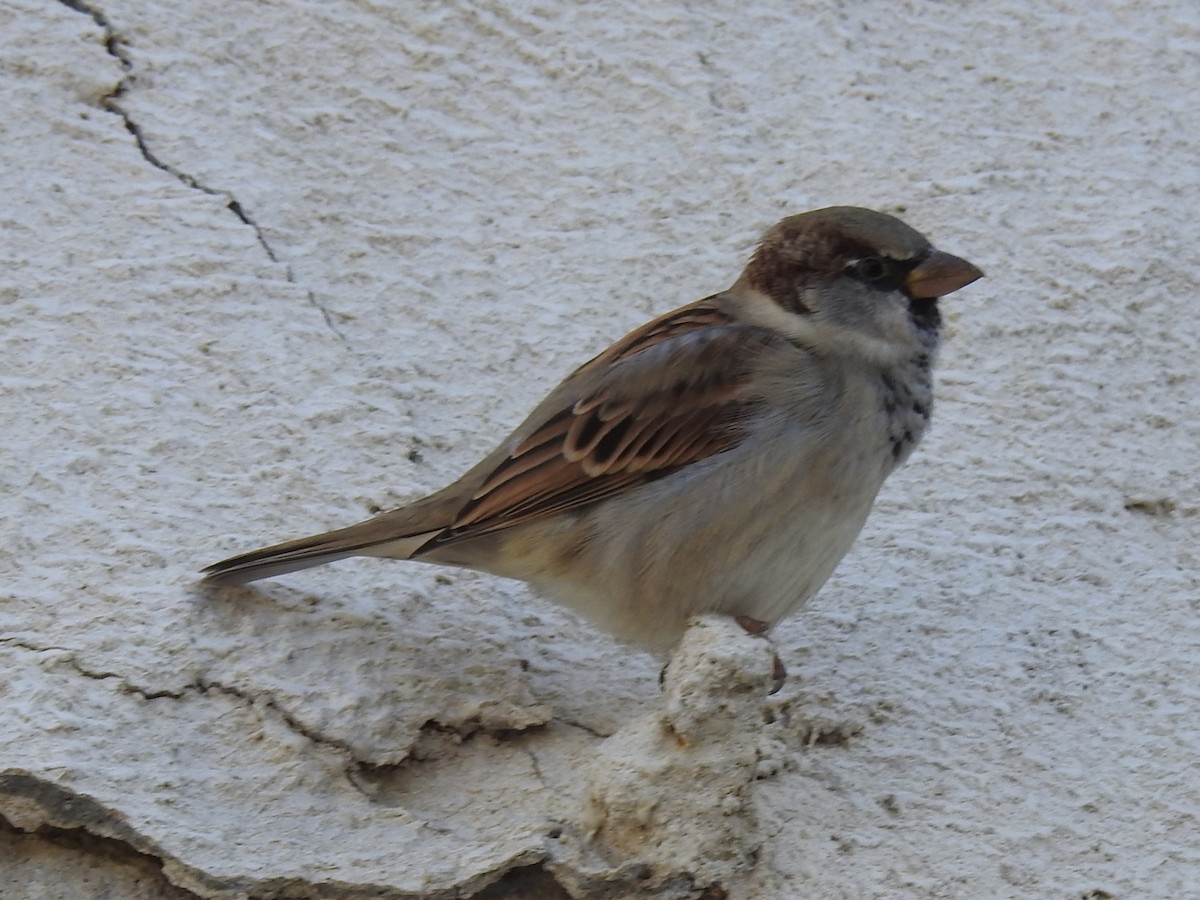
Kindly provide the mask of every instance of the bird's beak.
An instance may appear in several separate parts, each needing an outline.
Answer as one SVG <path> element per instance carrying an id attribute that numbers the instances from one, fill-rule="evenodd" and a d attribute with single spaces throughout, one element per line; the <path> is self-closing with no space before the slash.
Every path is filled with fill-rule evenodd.
<path id="1" fill-rule="evenodd" d="M 928 257 L 910 272 L 906 280 L 906 285 L 909 295 L 916 299 L 932 299 L 946 295 L 966 286 L 982 277 L 984 273 L 975 266 L 965 260 L 945 252 L 933 250 Z"/>

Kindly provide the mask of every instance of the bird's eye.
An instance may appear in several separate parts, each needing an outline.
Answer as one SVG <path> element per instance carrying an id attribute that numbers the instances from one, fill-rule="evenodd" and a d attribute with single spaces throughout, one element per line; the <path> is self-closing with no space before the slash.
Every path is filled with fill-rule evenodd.
<path id="1" fill-rule="evenodd" d="M 886 260 L 878 257 L 863 257 L 850 263 L 847 268 L 854 275 L 868 282 L 877 282 L 885 280 L 891 275 L 891 269 Z"/>

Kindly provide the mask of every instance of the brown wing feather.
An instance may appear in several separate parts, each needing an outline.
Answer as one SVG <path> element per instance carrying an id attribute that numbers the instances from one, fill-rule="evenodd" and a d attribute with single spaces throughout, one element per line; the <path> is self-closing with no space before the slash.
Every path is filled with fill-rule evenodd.
<path id="1" fill-rule="evenodd" d="M 677 336 L 705 328 L 730 325 L 734 321 L 721 307 L 718 296 L 714 295 L 665 314 L 643 325 L 612 345 L 580 368 L 587 368 L 597 364 L 608 365 Z"/>
<path id="2" fill-rule="evenodd" d="M 755 398 L 748 390 L 748 377 L 758 353 L 777 338 L 763 329 L 735 325 L 713 297 L 661 317 L 623 339 L 583 367 L 605 370 L 597 386 L 570 406 L 549 415 L 488 474 L 447 530 L 429 543 L 430 547 L 528 522 L 594 502 L 736 446 L 743 436 L 742 417 Z"/>

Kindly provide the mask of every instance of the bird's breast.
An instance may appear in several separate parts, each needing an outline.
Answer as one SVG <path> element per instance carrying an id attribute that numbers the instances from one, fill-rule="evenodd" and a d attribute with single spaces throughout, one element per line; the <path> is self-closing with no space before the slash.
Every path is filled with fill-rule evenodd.
<path id="1" fill-rule="evenodd" d="M 886 435 L 894 465 L 898 465 L 906 460 L 923 436 L 930 420 L 933 399 L 931 374 L 929 370 L 914 365 L 895 373 L 884 373 L 880 379 L 880 407 L 886 422 Z"/>

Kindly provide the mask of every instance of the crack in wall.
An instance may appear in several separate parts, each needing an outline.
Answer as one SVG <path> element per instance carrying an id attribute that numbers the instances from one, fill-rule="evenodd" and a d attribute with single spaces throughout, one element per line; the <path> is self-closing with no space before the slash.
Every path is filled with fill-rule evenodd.
<path id="1" fill-rule="evenodd" d="M 211 187 L 195 177 L 168 163 L 152 151 L 141 128 L 119 101 L 131 88 L 136 78 L 132 56 L 125 41 L 101 9 L 82 0 L 59 0 L 63 5 L 90 18 L 103 33 L 106 52 L 118 62 L 123 74 L 113 89 L 100 98 L 100 105 L 106 111 L 119 117 L 132 137 L 142 157 L 154 167 L 171 175 L 187 187 L 224 200 L 227 209 L 254 232 L 257 241 L 271 262 L 283 268 L 285 280 L 290 284 L 299 285 L 291 266 L 282 260 L 268 241 L 263 229 L 231 192 Z M 314 291 L 306 289 L 305 294 L 309 304 L 319 311 L 328 329 L 349 349 L 351 344 L 345 333 L 338 327 L 330 310 L 319 301 Z"/>
<path id="2" fill-rule="evenodd" d="M 348 776 L 358 769 L 381 770 L 403 767 L 409 764 L 411 757 L 396 763 L 379 763 L 359 753 L 350 742 L 329 735 L 308 725 L 268 693 L 250 690 L 229 684 L 198 674 L 181 687 L 154 689 L 132 682 L 121 672 L 91 668 L 80 661 L 78 648 L 53 645 L 40 645 L 18 637 L 0 637 L 0 645 L 20 649 L 39 654 L 48 653 L 61 654 L 56 661 L 82 677 L 98 681 L 114 681 L 119 692 L 134 695 L 148 701 L 163 699 L 181 700 L 191 695 L 206 695 L 211 692 L 232 698 L 258 711 L 261 717 L 264 711 L 274 714 L 286 728 L 317 746 L 328 749 L 346 757 L 346 769 Z M 439 732 L 456 735 L 459 742 L 480 734 L 503 735 L 506 730 L 486 728 L 479 724 L 461 723 L 449 726 L 433 718 L 421 726 L 420 733 Z M 541 778 L 536 759 L 527 749 L 537 775 Z"/>
<path id="3" fill-rule="evenodd" d="M 41 646 L 16 637 L 1 637 L 0 644 L 37 653 L 62 653 L 59 661 L 81 676 L 89 679 L 101 681 L 116 680 L 120 692 L 136 695 L 146 700 L 169 699 L 180 700 L 192 694 L 204 695 L 213 692 L 234 698 L 252 708 L 268 710 L 276 715 L 288 729 L 317 745 L 349 756 L 351 764 L 368 762 L 359 757 L 349 743 L 329 736 L 306 725 L 269 695 L 255 693 L 198 675 L 190 682 L 179 688 L 154 690 L 132 683 L 122 673 L 89 668 L 79 660 L 77 649 L 60 646 Z"/>
<path id="4" fill-rule="evenodd" d="M 611 732 L 606 732 L 597 729 L 583 722 L 561 716 L 554 716 L 552 720 L 567 726 L 584 732 L 595 738 L 602 740 L 611 736 Z"/>
<path id="5" fill-rule="evenodd" d="M 532 748 L 522 744 L 520 748 L 530 760 L 532 771 L 539 783 L 543 789 L 548 789 L 549 785 L 541 768 L 540 761 Z"/>
<path id="6" fill-rule="evenodd" d="M 194 690 L 202 694 L 206 694 L 211 691 L 240 700 L 253 708 L 261 707 L 274 713 L 288 729 L 305 738 L 314 744 L 348 756 L 350 764 L 362 761 L 349 743 L 327 735 L 306 725 L 269 695 L 260 695 L 226 684 L 201 677 L 194 684 Z"/>

